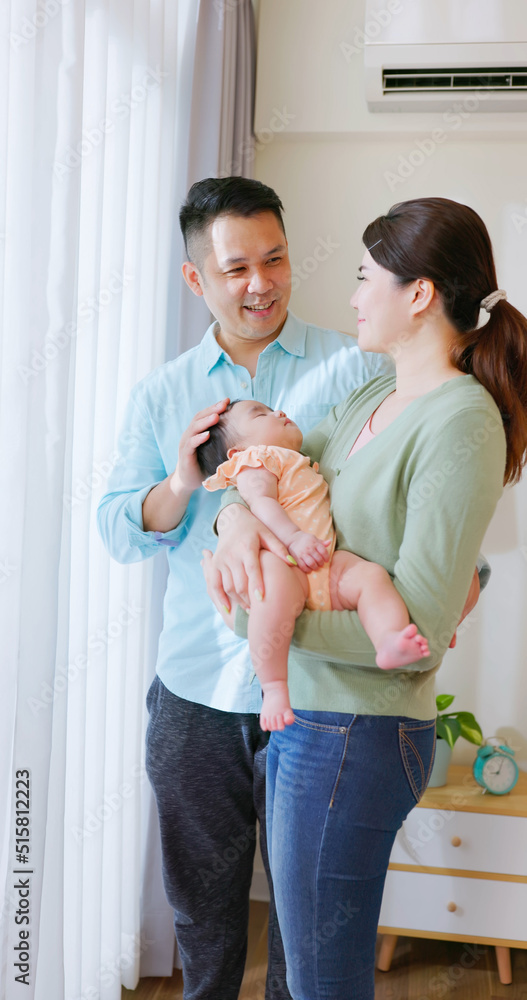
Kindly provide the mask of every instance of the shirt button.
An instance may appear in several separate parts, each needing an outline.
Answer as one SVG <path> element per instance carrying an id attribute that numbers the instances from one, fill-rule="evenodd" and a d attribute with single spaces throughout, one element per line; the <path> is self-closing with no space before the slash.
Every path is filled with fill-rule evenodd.
<path id="1" fill-rule="evenodd" d="M 248 383 L 244 381 L 240 382 L 241 388 L 246 389 L 248 385 Z"/>

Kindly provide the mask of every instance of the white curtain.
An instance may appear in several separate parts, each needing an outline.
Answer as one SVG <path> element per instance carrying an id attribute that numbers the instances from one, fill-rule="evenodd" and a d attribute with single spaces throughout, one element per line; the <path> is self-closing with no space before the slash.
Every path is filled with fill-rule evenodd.
<path id="1" fill-rule="evenodd" d="M 191 184 L 204 177 L 238 175 L 251 176 L 255 150 L 252 130 L 255 78 L 255 45 L 253 8 L 250 0 L 189 0 L 179 7 L 178 86 L 176 97 L 176 148 L 183 153 L 177 156 L 174 165 L 174 191 L 176 210 L 173 215 L 172 252 L 168 310 L 167 357 L 174 357 L 198 343 L 211 319 L 204 300 L 192 295 L 180 277 L 181 264 L 186 257 L 180 233 L 177 208 L 183 201 Z M 149 796 L 146 800 L 146 836 L 143 841 L 144 866 L 142 886 L 141 929 L 142 948 L 140 966 L 140 976 L 170 976 L 174 963 L 173 914 L 165 899 L 161 879 L 161 859 L 157 815 Z M 159 567 L 153 583 L 156 589 L 151 606 L 160 612 L 165 578 Z"/>
<path id="2" fill-rule="evenodd" d="M 208 0 L 187 4 L 188 18 L 179 39 L 186 39 L 181 48 L 180 78 L 181 84 L 178 96 L 178 146 L 187 153 L 175 163 L 175 190 L 177 205 L 183 201 L 191 184 L 204 177 L 238 175 L 251 177 L 255 151 L 252 127 L 254 108 L 255 66 L 254 14 L 251 0 Z M 168 345 L 169 355 L 173 356 L 192 347 L 198 342 L 211 319 L 203 299 L 191 295 L 179 279 L 173 282 L 170 289 L 169 314 L 172 319 Z M 173 220 L 173 274 L 179 274 L 181 264 L 185 258 L 176 213 Z M 198 17 L 194 13 L 199 5 Z"/>
<path id="3" fill-rule="evenodd" d="M 132 384 L 180 348 L 172 297 L 178 278 L 172 269 L 181 254 L 173 221 L 181 194 L 178 177 L 189 151 L 183 137 L 196 84 L 185 91 L 183 67 L 196 69 L 197 30 L 202 22 L 214 23 L 224 42 L 247 4 L 159 0 L 11 0 L 0 9 L 1 332 L 0 347 L 0 634 L 2 638 L 3 691 L 0 706 L 1 856 L 0 995 L 8 1000 L 24 995 L 31 1000 L 119 1000 L 122 986 L 135 987 L 141 959 L 158 944 L 141 931 L 140 899 L 142 871 L 160 877 L 146 845 L 153 822 L 150 793 L 142 762 L 145 721 L 144 696 L 154 667 L 164 569 L 152 561 L 124 568 L 110 562 L 94 530 L 94 512 L 115 456 L 116 431 Z M 197 159 L 194 180 L 215 169 Z M 202 321 L 187 335 L 199 339 Z"/>

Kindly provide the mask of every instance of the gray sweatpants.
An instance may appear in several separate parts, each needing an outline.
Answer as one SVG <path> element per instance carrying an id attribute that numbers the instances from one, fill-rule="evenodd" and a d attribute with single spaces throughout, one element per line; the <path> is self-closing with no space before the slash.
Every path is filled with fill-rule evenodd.
<path id="1" fill-rule="evenodd" d="M 265 836 L 265 775 L 268 735 L 260 729 L 258 715 L 218 711 L 174 696 L 156 676 L 146 697 L 150 717 L 146 741 L 146 769 L 156 797 L 161 831 L 164 885 L 169 903 L 175 910 L 175 930 L 183 966 L 184 1000 L 237 1000 L 246 959 L 250 885 L 256 841 L 256 819 L 260 819 L 260 847 L 270 888 L 269 937 L 269 962 L 265 992 L 265 1000 L 291 1000 L 285 978 L 285 961 L 274 903 Z M 263 984 L 254 1000 L 263 995 Z"/>

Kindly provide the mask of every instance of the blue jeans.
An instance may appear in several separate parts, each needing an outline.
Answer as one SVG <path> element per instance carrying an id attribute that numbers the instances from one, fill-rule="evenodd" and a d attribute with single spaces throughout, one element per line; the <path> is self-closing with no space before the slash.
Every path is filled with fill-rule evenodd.
<path id="1" fill-rule="evenodd" d="M 286 955 L 287 981 L 293 1000 L 374 1000 L 374 956 L 377 927 L 386 872 L 396 831 L 423 794 L 429 779 L 435 748 L 435 720 L 422 721 L 401 717 L 365 716 L 325 712 L 295 711 L 295 723 L 281 732 L 271 733 L 267 764 L 267 838 L 277 911 Z"/>

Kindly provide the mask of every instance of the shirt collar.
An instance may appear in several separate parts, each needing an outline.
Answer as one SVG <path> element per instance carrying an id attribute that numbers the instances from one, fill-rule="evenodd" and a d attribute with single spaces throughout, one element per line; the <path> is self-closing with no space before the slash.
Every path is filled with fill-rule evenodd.
<path id="1" fill-rule="evenodd" d="M 221 358 L 228 360 L 227 356 L 218 343 L 215 334 L 218 326 L 217 321 L 214 321 L 207 330 L 201 342 L 200 348 L 205 368 L 206 374 L 209 374 L 212 369 Z"/>
<path id="2" fill-rule="evenodd" d="M 299 357 L 305 357 L 307 329 L 306 324 L 289 311 L 285 323 L 279 336 L 266 350 L 276 345 L 280 346 L 289 354 Z"/>
<path id="3" fill-rule="evenodd" d="M 299 357 L 305 357 L 307 328 L 305 323 L 289 312 L 285 323 L 279 336 L 264 349 L 267 354 L 280 347 L 287 353 Z M 216 335 L 218 324 L 215 320 L 207 330 L 201 342 L 201 351 L 207 375 L 217 363 L 221 360 L 231 363 L 230 359 L 217 342 Z"/>

